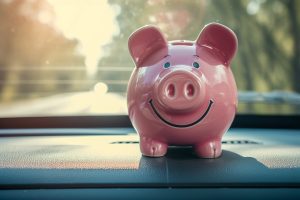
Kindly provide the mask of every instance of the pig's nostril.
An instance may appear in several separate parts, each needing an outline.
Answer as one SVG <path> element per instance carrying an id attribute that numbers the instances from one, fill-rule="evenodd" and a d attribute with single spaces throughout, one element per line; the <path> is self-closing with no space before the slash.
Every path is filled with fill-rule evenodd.
<path id="1" fill-rule="evenodd" d="M 186 87 L 185 92 L 186 96 L 189 97 L 193 97 L 195 93 L 195 89 L 193 85 L 192 84 L 188 84 Z"/>
<path id="2" fill-rule="evenodd" d="M 167 96 L 173 98 L 175 95 L 175 88 L 174 84 L 169 84 L 166 89 Z"/>

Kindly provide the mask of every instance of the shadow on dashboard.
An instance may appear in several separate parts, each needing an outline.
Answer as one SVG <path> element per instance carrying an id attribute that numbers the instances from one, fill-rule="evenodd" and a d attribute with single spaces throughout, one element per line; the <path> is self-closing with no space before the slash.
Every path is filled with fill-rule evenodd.
<path id="1" fill-rule="evenodd" d="M 287 169 L 285 168 L 271 169 L 252 157 L 244 157 L 231 151 L 223 150 L 222 156 L 216 159 L 202 159 L 197 157 L 194 153 L 192 148 L 180 147 L 171 147 L 165 157 L 157 158 L 151 158 L 142 156 L 139 165 L 139 169 L 148 168 L 166 168 L 168 180 L 170 183 L 177 184 L 211 184 L 215 185 L 226 184 L 254 184 L 258 186 L 262 184 L 271 183 L 280 183 L 285 182 L 292 183 L 298 180 L 297 176 L 300 172 L 300 168 Z"/>
<path id="2" fill-rule="evenodd" d="M 197 157 L 191 147 L 170 147 L 166 156 L 157 158 L 153 158 L 144 156 L 141 157 L 140 161 L 139 168 L 152 167 L 156 167 L 160 165 L 162 168 L 165 164 L 169 167 L 180 167 L 181 171 L 186 170 L 190 171 L 193 170 L 219 170 L 224 171 L 224 169 L 230 170 L 237 169 L 245 170 L 251 168 L 258 170 L 267 170 L 268 168 L 260 162 L 254 158 L 250 157 L 244 157 L 236 153 L 227 150 L 223 150 L 222 154 L 219 158 L 213 159 L 206 159 Z"/>

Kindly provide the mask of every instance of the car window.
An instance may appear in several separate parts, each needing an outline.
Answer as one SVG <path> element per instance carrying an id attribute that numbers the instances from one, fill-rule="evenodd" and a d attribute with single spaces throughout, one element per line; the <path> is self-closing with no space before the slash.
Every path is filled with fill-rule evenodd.
<path id="1" fill-rule="evenodd" d="M 271 114 L 288 115 L 300 113 L 300 84 L 299 80 L 300 66 L 300 1 L 270 0 L 221 1 L 213 0 L 144 0 L 48 0 L 0 0 L 0 117 L 78 115 L 119 115 L 127 113 L 126 102 L 126 86 L 134 65 L 128 52 L 127 41 L 130 34 L 138 28 L 147 24 L 152 24 L 158 26 L 169 40 L 195 40 L 204 25 L 211 22 L 217 22 L 222 23 L 234 30 L 239 40 L 239 50 L 232 64 L 232 68 L 239 91 L 239 102 L 238 113 L 257 114 Z"/>

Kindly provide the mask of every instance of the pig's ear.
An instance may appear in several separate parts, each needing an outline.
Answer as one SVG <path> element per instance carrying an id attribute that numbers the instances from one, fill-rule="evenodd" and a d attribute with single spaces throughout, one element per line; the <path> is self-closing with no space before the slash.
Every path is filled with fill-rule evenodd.
<path id="1" fill-rule="evenodd" d="M 222 62 L 226 65 L 230 65 L 231 61 L 235 55 L 237 50 L 238 42 L 237 38 L 235 34 L 232 30 L 225 26 L 218 23 L 212 23 L 205 26 L 200 33 L 196 41 L 196 45 L 203 47 L 207 47 L 210 49 L 218 51 L 222 60 Z"/>
<path id="2" fill-rule="evenodd" d="M 131 55 L 137 67 L 145 66 L 154 64 L 168 54 L 168 49 L 167 42 L 163 35 L 158 28 L 157 28 L 153 26 L 145 26 L 133 32 L 129 38 L 128 43 L 128 47 Z"/>

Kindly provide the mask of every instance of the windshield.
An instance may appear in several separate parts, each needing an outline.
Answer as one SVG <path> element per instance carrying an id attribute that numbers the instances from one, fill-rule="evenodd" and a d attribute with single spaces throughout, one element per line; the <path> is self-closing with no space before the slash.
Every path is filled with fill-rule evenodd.
<path id="1" fill-rule="evenodd" d="M 134 66 L 127 47 L 127 40 L 130 34 L 138 28 L 147 24 L 153 24 L 159 27 L 169 40 L 195 40 L 199 32 L 205 24 L 212 22 L 222 23 L 234 30 L 239 40 L 239 50 L 232 64 L 232 68 L 237 84 L 239 92 L 239 103 L 238 112 L 252 114 L 300 114 L 300 78 L 300 11 L 300 1 L 287 0 L 247 0 L 243 1 L 189 0 L 68 0 L 0 0 L 0 117 L 34 116 L 126 114 L 126 89 L 129 78 Z"/>

